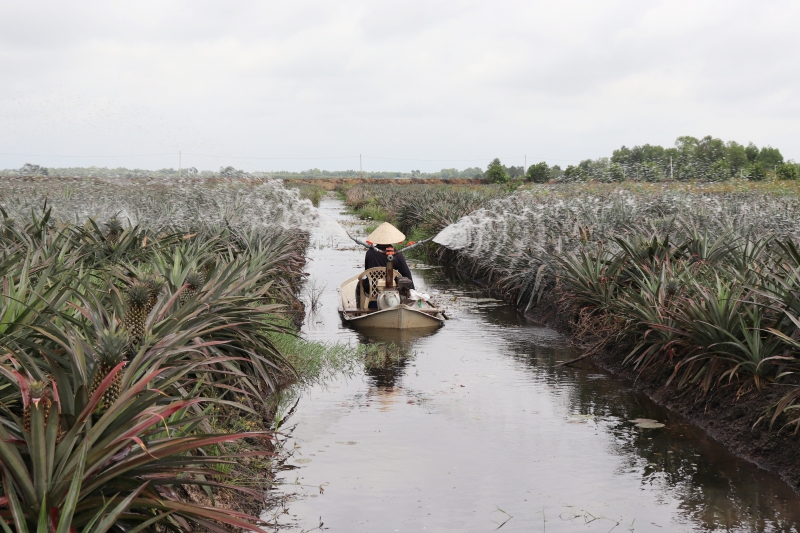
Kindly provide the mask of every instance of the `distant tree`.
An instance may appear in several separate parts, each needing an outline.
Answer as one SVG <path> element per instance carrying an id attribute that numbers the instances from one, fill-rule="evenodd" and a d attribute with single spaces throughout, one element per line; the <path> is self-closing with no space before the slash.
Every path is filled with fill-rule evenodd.
<path id="1" fill-rule="evenodd" d="M 507 173 L 511 179 L 515 179 L 524 175 L 523 168 L 522 166 L 512 166 L 508 167 L 505 167 Z"/>
<path id="2" fill-rule="evenodd" d="M 737 174 L 748 164 L 748 158 L 746 148 L 742 145 L 734 141 L 729 141 L 726 146 L 726 160 L 733 174 Z"/>
<path id="3" fill-rule="evenodd" d="M 19 175 L 32 176 L 48 176 L 48 169 L 39 165 L 26 163 L 20 168 Z"/>
<path id="4" fill-rule="evenodd" d="M 421 171 L 419 170 L 412 170 L 411 173 L 411 177 L 415 179 L 421 178 Z"/>
<path id="5" fill-rule="evenodd" d="M 459 173 L 459 177 L 468 178 L 483 178 L 483 172 L 481 168 L 477 167 L 471 167 L 464 170 Z"/>
<path id="6" fill-rule="evenodd" d="M 665 149 L 659 145 L 654 145 L 646 144 L 644 145 L 635 147 L 632 154 L 634 159 L 641 163 L 650 162 L 662 162 L 665 155 Z"/>
<path id="7" fill-rule="evenodd" d="M 192 167 L 185 169 L 186 175 L 189 176 L 193 177 L 198 175 L 198 171 L 195 167 Z"/>
<path id="8" fill-rule="evenodd" d="M 568 165 L 563 174 L 563 181 L 569 182 L 582 181 L 586 180 L 588 176 L 585 169 L 579 166 Z"/>
<path id="9" fill-rule="evenodd" d="M 783 180 L 797 180 L 799 175 L 798 166 L 792 162 L 788 162 L 777 166 L 776 173 L 778 179 Z"/>
<path id="10" fill-rule="evenodd" d="M 454 168 L 446 168 L 440 170 L 440 177 L 445 178 L 454 178 L 458 177 L 459 173 L 458 169 Z"/>
<path id="11" fill-rule="evenodd" d="M 531 166 L 527 169 L 526 176 L 526 180 L 536 183 L 546 183 L 550 178 L 550 170 L 546 162 L 541 162 Z"/>
<path id="12" fill-rule="evenodd" d="M 553 165 L 550 169 L 550 179 L 553 180 L 558 180 L 563 176 L 563 172 L 560 166 L 558 165 Z"/>
<path id="13" fill-rule="evenodd" d="M 611 162 L 621 164 L 630 164 L 632 156 L 632 150 L 623 145 L 620 149 L 614 150 L 612 153 Z"/>
<path id="14" fill-rule="evenodd" d="M 679 156 L 692 157 L 697 154 L 700 142 L 697 138 L 690 136 L 681 136 L 676 139 L 675 144 L 676 149 L 678 150 Z"/>
<path id="15" fill-rule="evenodd" d="M 726 148 L 724 142 L 720 139 L 708 135 L 699 140 L 696 147 L 695 157 L 705 162 L 709 165 L 726 158 Z"/>
<path id="16" fill-rule="evenodd" d="M 747 155 L 748 162 L 753 163 L 755 162 L 759 154 L 759 150 L 754 143 L 750 142 L 745 149 L 746 157 Z"/>
<path id="17" fill-rule="evenodd" d="M 505 168 L 500 161 L 499 158 L 495 158 L 488 166 L 486 171 L 485 178 L 488 183 L 506 183 L 511 180 Z"/>
<path id="18" fill-rule="evenodd" d="M 778 165 L 783 163 L 784 159 L 778 148 L 767 147 L 762 147 L 758 155 L 757 160 L 759 162 L 768 170 L 770 170 Z"/>
<path id="19" fill-rule="evenodd" d="M 220 168 L 219 174 L 224 177 L 240 177 L 246 174 L 244 171 L 238 170 L 231 166 L 221 167 Z"/>
<path id="20" fill-rule="evenodd" d="M 748 173 L 748 179 L 752 181 L 763 181 L 766 177 L 766 172 L 763 165 L 758 160 L 749 166 Z"/>

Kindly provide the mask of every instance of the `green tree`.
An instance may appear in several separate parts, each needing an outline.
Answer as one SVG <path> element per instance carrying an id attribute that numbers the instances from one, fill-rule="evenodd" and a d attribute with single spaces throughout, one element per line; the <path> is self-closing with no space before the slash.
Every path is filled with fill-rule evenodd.
<path id="1" fill-rule="evenodd" d="M 738 174 L 741 169 L 745 168 L 748 162 L 748 158 L 746 148 L 742 145 L 734 141 L 729 141 L 726 145 L 726 160 L 733 174 Z"/>
<path id="2" fill-rule="evenodd" d="M 783 180 L 797 180 L 799 175 L 798 167 L 795 163 L 789 162 L 777 166 L 776 173 L 778 179 Z"/>
<path id="3" fill-rule="evenodd" d="M 505 167 L 507 173 L 511 179 L 513 179 L 524 176 L 523 167 L 521 166 L 512 166 L 508 167 Z"/>
<path id="4" fill-rule="evenodd" d="M 644 145 L 635 147 L 633 151 L 634 153 L 634 158 L 638 158 L 640 163 L 651 162 L 663 162 L 665 155 L 665 149 L 659 145 L 654 145 L 646 144 Z"/>
<path id="5" fill-rule="evenodd" d="M 510 176 L 498 158 L 496 158 L 488 165 L 485 178 L 488 183 L 506 183 L 510 180 Z"/>
<path id="6" fill-rule="evenodd" d="M 555 165 L 550 168 L 550 179 L 553 180 L 558 180 L 562 177 L 563 173 L 562 169 L 559 165 Z"/>
<path id="7" fill-rule="evenodd" d="M 686 157 L 694 157 L 697 153 L 699 144 L 699 140 L 697 138 L 690 136 L 681 136 L 676 139 L 675 144 L 676 149 L 678 150 L 679 156 Z"/>
<path id="8" fill-rule="evenodd" d="M 545 183 L 550 180 L 550 169 L 546 162 L 542 162 L 532 165 L 527 169 L 526 176 L 526 180 L 536 183 Z"/>
<path id="9" fill-rule="evenodd" d="M 39 165 L 27 163 L 25 163 L 19 171 L 21 175 L 31 176 L 35 175 L 44 176 L 48 176 L 48 169 Z"/>
<path id="10" fill-rule="evenodd" d="M 750 142 L 745 149 L 746 155 L 749 163 L 754 163 L 759 155 L 759 149 L 754 143 Z"/>
<path id="11" fill-rule="evenodd" d="M 708 135 L 699 140 L 697 144 L 695 156 L 708 164 L 712 164 L 720 160 L 726 159 L 726 148 L 724 142 L 720 139 Z"/>
<path id="12" fill-rule="evenodd" d="M 569 182 L 583 181 L 588 178 L 588 174 L 587 174 L 585 169 L 579 166 L 568 165 L 563 174 L 563 180 Z"/>
<path id="13" fill-rule="evenodd" d="M 614 150 L 611 157 L 611 162 L 621 164 L 629 164 L 633 156 L 632 150 L 623 145 L 620 149 Z"/>
<path id="14" fill-rule="evenodd" d="M 761 147 L 761 149 L 756 160 L 761 163 L 768 170 L 770 170 L 776 166 L 782 164 L 784 160 L 782 155 L 778 149 L 770 146 Z"/>
<path id="15" fill-rule="evenodd" d="M 483 172 L 481 168 L 477 167 L 470 167 L 458 173 L 460 174 L 457 176 L 463 178 L 483 177 Z"/>

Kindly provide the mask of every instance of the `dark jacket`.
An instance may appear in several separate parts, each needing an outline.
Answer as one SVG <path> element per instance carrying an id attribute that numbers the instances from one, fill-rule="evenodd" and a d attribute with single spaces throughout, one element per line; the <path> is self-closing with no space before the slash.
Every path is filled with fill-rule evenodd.
<path id="1" fill-rule="evenodd" d="M 365 260 L 365 270 L 377 267 L 385 267 L 387 262 L 387 258 L 385 254 L 379 252 L 372 249 L 366 251 Z M 411 279 L 413 285 L 413 279 L 409 268 L 405 259 L 401 253 L 395 253 L 393 262 L 394 264 L 394 269 L 399 275 Z"/>

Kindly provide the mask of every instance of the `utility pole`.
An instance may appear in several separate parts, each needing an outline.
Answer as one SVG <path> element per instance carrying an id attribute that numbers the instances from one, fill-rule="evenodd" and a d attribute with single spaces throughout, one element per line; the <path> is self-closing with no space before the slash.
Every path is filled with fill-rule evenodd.
<path id="1" fill-rule="evenodd" d="M 179 163 L 178 176 L 179 180 L 181 177 L 181 167 L 182 153 L 183 152 L 179 151 Z"/>
<path id="2" fill-rule="evenodd" d="M 359 158 L 360 174 L 360 178 L 363 179 L 363 174 L 362 157 L 360 153 Z"/>

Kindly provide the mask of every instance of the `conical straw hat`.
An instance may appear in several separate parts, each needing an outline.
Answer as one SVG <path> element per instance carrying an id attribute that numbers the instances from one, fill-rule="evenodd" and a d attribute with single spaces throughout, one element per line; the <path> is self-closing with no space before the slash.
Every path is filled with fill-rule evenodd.
<path id="1" fill-rule="evenodd" d="M 375 244 L 386 245 L 399 243 L 405 240 L 405 235 L 390 223 L 384 222 L 379 226 L 368 236 L 367 240 Z"/>

